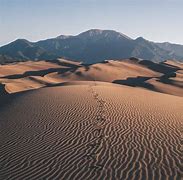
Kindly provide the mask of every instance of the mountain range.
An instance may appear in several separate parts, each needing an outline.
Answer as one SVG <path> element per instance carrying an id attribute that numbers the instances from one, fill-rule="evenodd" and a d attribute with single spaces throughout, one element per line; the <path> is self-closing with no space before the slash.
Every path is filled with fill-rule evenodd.
<path id="1" fill-rule="evenodd" d="M 160 62 L 168 59 L 175 60 L 183 61 L 183 45 L 172 44 L 167 42 L 165 43 L 157 43 L 147 40 L 142 37 L 136 38 L 138 39 L 133 39 L 121 33 L 111 30 L 106 30 L 92 29 L 75 36 L 66 36 L 62 35 L 55 38 L 43 40 L 36 42 L 31 42 L 25 39 L 18 39 L 4 46 L 0 47 L 0 64 L 11 62 L 33 60 L 52 60 L 59 57 L 85 62 L 83 63 L 90 64 L 100 62 L 104 60 L 115 59 L 117 60 L 132 57 L 143 59 L 147 59 L 156 62 Z"/>

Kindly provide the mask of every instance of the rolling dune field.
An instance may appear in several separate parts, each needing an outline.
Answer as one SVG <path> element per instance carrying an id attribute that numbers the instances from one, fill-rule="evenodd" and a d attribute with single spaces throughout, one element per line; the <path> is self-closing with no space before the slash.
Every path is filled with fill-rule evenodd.
<path id="1" fill-rule="evenodd" d="M 129 59 L 117 60 L 107 60 L 100 63 L 92 64 L 91 65 L 64 59 L 58 59 L 50 61 L 33 61 L 14 63 L 12 64 L 0 65 L 0 86 L 1 84 L 0 94 L 5 91 L 10 94 L 24 91 L 31 90 L 58 85 L 58 84 L 67 82 L 76 81 L 94 81 L 109 82 L 135 87 L 145 88 L 149 90 L 164 93 L 183 97 L 183 67 L 182 63 L 168 60 L 161 63 L 156 63 L 146 60 L 141 60 L 134 58 Z"/>

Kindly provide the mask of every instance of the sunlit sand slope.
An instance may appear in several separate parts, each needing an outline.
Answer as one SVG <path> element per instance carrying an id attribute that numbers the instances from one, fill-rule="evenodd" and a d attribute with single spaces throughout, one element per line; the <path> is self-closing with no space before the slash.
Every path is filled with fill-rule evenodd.
<path id="1" fill-rule="evenodd" d="M 114 179 L 151 179 L 155 180 L 160 179 L 181 179 L 183 172 L 182 165 L 183 159 L 182 155 L 183 121 L 183 98 L 135 88 L 107 83 L 79 82 L 72 83 L 72 82 L 60 87 L 45 88 L 13 96 L 11 101 L 5 105 L 0 107 L 0 179 L 6 180 L 21 179 L 26 180 L 51 179 L 71 179 L 94 180 L 99 179 L 103 180 Z"/>

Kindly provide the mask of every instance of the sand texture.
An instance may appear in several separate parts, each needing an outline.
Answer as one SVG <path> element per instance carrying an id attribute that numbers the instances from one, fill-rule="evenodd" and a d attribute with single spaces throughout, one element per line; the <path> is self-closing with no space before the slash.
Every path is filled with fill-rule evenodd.
<path id="1" fill-rule="evenodd" d="M 183 177 L 183 158 L 182 154 L 183 126 L 183 101 L 182 97 L 174 96 L 151 91 L 145 89 L 132 87 L 110 83 L 100 82 L 74 81 L 76 82 L 67 82 L 57 87 L 50 87 L 32 91 L 17 94 L 7 95 L 6 103 L 0 102 L 0 179 L 5 180 L 28 180 L 57 179 L 63 180 L 67 179 L 72 180 L 119 180 L 132 179 L 173 180 L 181 180 Z"/>

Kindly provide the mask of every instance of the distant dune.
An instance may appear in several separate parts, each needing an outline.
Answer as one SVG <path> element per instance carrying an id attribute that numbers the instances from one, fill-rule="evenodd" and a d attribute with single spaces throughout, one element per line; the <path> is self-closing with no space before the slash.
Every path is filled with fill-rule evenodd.
<path id="1" fill-rule="evenodd" d="M 29 90 L 36 89 L 48 86 L 52 86 L 57 85 L 61 83 L 73 81 L 94 81 L 111 82 L 124 85 L 135 87 L 145 88 L 150 90 L 178 96 L 183 96 L 183 64 L 178 62 L 172 61 L 166 61 L 162 63 L 154 63 L 150 61 L 144 60 L 139 60 L 135 58 L 120 60 L 112 60 L 104 61 L 100 63 L 89 65 L 63 59 L 59 59 L 52 61 L 31 61 L 11 64 L 5 65 L 0 65 L 0 82 L 4 87 L 4 91 L 10 93 L 14 93 Z"/>
<path id="2" fill-rule="evenodd" d="M 97 80 L 107 82 L 112 82 L 117 79 L 126 79 L 129 77 L 135 77 L 139 76 L 152 77 L 160 76 L 160 73 L 154 71 L 137 63 L 132 60 L 128 60 L 116 61 L 110 60 L 108 61 L 87 66 L 83 66 L 79 68 L 78 68 L 74 71 L 70 71 L 63 73 L 65 74 L 54 73 L 46 75 L 46 77 L 51 78 L 59 79 L 72 80 L 82 80 L 80 79 L 87 80 Z"/>
<path id="3" fill-rule="evenodd" d="M 179 179 L 183 176 L 182 165 L 182 149 L 183 105 L 182 97 L 178 97 L 170 95 L 155 92 L 143 89 L 103 82 L 82 81 L 74 82 L 67 82 L 58 87 L 51 87 L 29 92 L 9 95 L 5 105 L 1 100 L 0 113 L 0 179 L 22 179 L 26 180 L 41 179 L 81 179 L 85 180 L 108 179 L 151 179 L 155 180 L 160 179 Z"/>

